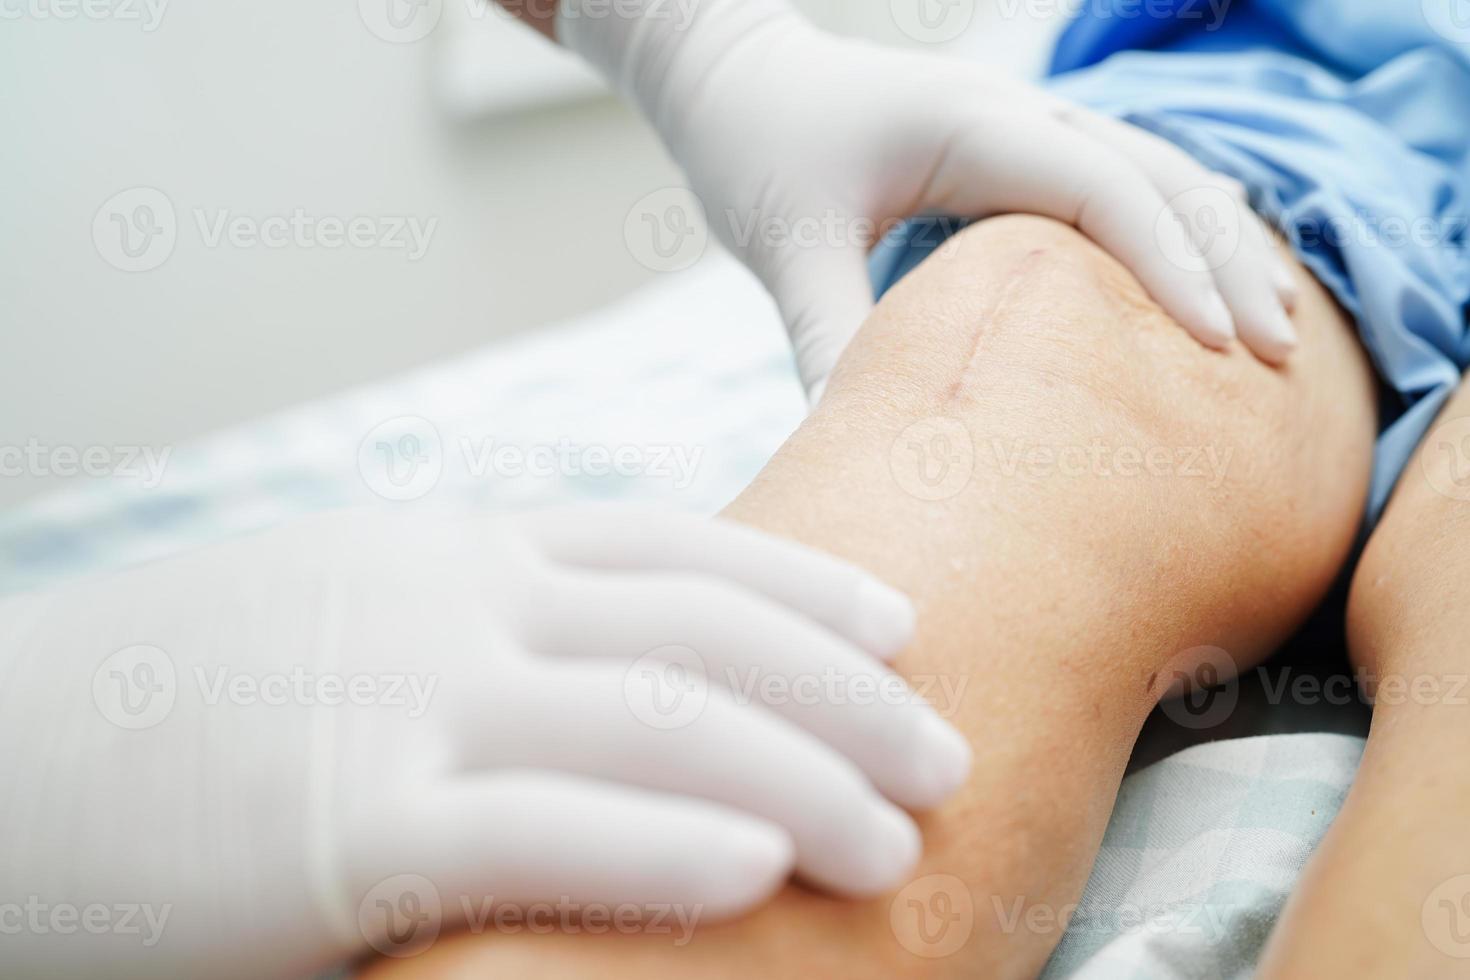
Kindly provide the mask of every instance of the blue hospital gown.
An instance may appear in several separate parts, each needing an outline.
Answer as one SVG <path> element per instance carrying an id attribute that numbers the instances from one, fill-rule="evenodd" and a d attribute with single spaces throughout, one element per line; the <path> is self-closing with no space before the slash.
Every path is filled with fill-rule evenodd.
<path id="1" fill-rule="evenodd" d="M 1056 92 L 1168 138 L 1211 168 L 1242 180 L 1254 206 L 1288 237 L 1299 257 L 1351 314 L 1384 386 L 1369 515 L 1375 521 L 1408 459 L 1470 362 L 1467 303 L 1470 299 L 1470 251 L 1466 225 L 1470 210 L 1470 0 L 1212 0 L 1086 0 L 1059 40 L 1047 82 Z M 878 295 L 931 252 L 943 234 L 944 223 L 918 219 L 875 249 L 871 268 Z"/>

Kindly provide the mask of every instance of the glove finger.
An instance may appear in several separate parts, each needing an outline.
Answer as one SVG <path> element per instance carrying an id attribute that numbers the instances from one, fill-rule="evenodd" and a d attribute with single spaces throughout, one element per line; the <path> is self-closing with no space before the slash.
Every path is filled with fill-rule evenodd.
<path id="1" fill-rule="evenodd" d="M 1261 221 L 1246 201 L 1244 190 L 1236 181 L 1205 168 L 1185 152 L 1160 137 L 1113 119 L 1080 110 L 1069 113 L 1067 121 L 1123 152 L 1148 174 L 1184 227 L 1188 228 L 1195 253 L 1203 256 L 1235 320 L 1241 340 L 1262 360 L 1280 364 L 1296 345 L 1296 335 L 1285 308 L 1295 286 Z"/>
<path id="2" fill-rule="evenodd" d="M 1218 188 L 1241 205 L 1240 219 L 1243 223 L 1253 217 L 1263 240 L 1269 245 L 1270 239 L 1264 219 L 1251 209 L 1244 186 L 1233 178 L 1209 169 L 1180 147 L 1166 139 L 1138 126 L 1070 104 L 1064 104 L 1055 111 L 1069 123 L 1112 145 L 1142 167 L 1164 194 L 1171 196 L 1201 188 Z M 1299 291 L 1290 266 L 1271 248 L 1269 276 L 1283 304 L 1291 308 Z"/>
<path id="3" fill-rule="evenodd" d="M 700 573 L 729 581 L 811 619 L 881 659 L 889 660 L 912 641 L 916 613 L 909 598 L 861 569 L 816 549 L 731 521 L 682 514 L 641 511 L 627 507 L 592 507 L 559 508 L 527 515 L 523 524 L 547 556 L 560 563 L 610 571 L 656 571 Z"/>
<path id="4" fill-rule="evenodd" d="M 527 639 L 533 652 L 564 656 L 596 656 L 634 665 L 654 651 L 681 650 L 709 680 L 732 692 L 742 703 L 756 703 L 796 725 L 855 763 L 880 792 L 902 805 L 923 810 L 938 806 L 965 782 L 972 756 L 966 740 L 896 673 L 817 625 L 738 587 L 717 580 L 677 575 L 601 576 L 569 573 L 549 591 L 541 611 L 546 626 Z M 957 698 L 958 679 L 934 686 Z"/>
<path id="5" fill-rule="evenodd" d="M 795 851 L 788 834 L 769 821 L 700 799 L 658 793 L 563 773 L 508 770 L 457 775 L 375 806 L 350 834 L 348 895 L 360 930 L 374 948 L 402 956 L 415 951 L 406 944 L 431 942 L 443 928 L 467 926 L 477 931 L 496 929 L 496 914 L 508 908 L 553 919 L 596 915 L 607 922 L 616 910 L 620 922 L 641 921 L 639 928 L 688 930 L 699 922 L 726 919 L 748 911 L 771 897 L 792 872 Z"/>
<path id="6" fill-rule="evenodd" d="M 1198 340 L 1211 347 L 1226 347 L 1236 334 L 1232 317 L 1204 263 L 1177 222 L 1158 218 L 1169 213 L 1162 196 L 1143 172 L 1118 151 L 1044 113 L 970 119 L 947 146 L 920 207 L 974 218 L 1007 211 L 1046 215 L 1078 227 L 1132 271 L 1157 302 Z"/>
<path id="7" fill-rule="evenodd" d="M 876 794 L 852 762 L 803 731 L 762 709 L 737 703 L 729 692 L 701 677 L 697 665 L 674 660 L 627 665 L 589 662 L 537 663 L 515 682 L 501 674 L 461 687 L 454 725 L 463 768 L 526 768 L 558 770 L 664 792 L 700 797 L 780 825 L 794 841 L 798 871 L 813 883 L 842 894 L 871 895 L 898 884 L 918 858 L 919 835 L 910 817 Z"/>

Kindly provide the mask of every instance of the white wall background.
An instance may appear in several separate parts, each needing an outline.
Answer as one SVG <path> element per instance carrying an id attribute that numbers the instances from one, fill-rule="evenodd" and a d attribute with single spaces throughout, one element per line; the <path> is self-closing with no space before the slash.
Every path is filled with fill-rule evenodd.
<path id="1" fill-rule="evenodd" d="M 0 446 L 162 446 L 305 399 L 385 375 L 602 304 L 652 278 L 623 244 L 623 219 L 640 196 L 679 181 L 650 131 L 553 47 L 469 0 L 241 0 L 0 0 Z M 898 25 L 922 4 L 932 16 L 962 15 L 969 30 L 941 47 L 987 57 L 1026 72 L 1040 67 L 1057 4 L 1043 0 L 809 0 L 802 6 L 831 28 L 895 43 L 915 43 Z M 435 223 L 423 256 L 413 260 L 400 248 L 211 245 L 207 234 L 220 219 L 290 217 L 298 211 L 311 221 L 369 216 L 382 234 L 389 216 Z M 157 267 L 128 273 L 117 220 L 146 219 L 132 209 L 161 195 L 173 209 L 176 238 L 155 237 L 139 261 Z M 0 507 L 57 485 L 55 474 L 0 475 Z M 151 188 L 108 204 L 119 191 Z"/>

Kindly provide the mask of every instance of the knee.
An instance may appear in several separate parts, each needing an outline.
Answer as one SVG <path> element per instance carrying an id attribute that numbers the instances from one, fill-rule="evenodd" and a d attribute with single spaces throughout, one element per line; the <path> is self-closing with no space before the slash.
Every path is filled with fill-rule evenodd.
<path id="1" fill-rule="evenodd" d="M 1346 496 L 1365 495 L 1374 421 L 1370 373 L 1344 317 L 1321 288 L 1309 281 L 1294 316 L 1303 344 L 1289 367 L 1272 369 L 1237 344 L 1224 352 L 1204 348 L 1158 306 L 1129 271 L 1079 231 L 1056 221 L 1031 215 L 1008 215 L 976 223 L 957 235 L 887 294 L 834 377 L 832 387 L 859 399 L 884 399 L 900 416 L 951 415 L 1014 423 L 1062 440 L 1105 434 L 1141 450 L 1172 451 L 1180 461 L 1197 452 L 1229 464 L 1216 488 L 1230 494 L 1300 491 L 1347 479 Z"/>
<path id="2" fill-rule="evenodd" d="M 846 354 L 808 431 L 871 429 L 876 445 L 905 445 L 916 419 L 963 425 L 972 441 L 965 494 L 950 502 L 956 507 L 1003 507 L 1014 529 L 1029 519 L 1045 541 L 1064 520 L 1114 572 L 1127 561 L 1142 580 L 1167 588 L 1193 575 L 1205 602 L 1229 579 L 1239 613 L 1273 620 L 1302 613 L 1329 587 L 1351 545 L 1366 500 L 1374 427 L 1371 377 L 1346 320 L 1321 290 L 1308 283 L 1295 314 L 1303 344 L 1288 367 L 1274 370 L 1237 345 L 1224 352 L 1205 349 L 1161 310 L 1130 272 L 1078 231 L 1049 219 L 1017 215 L 981 221 L 959 234 L 886 295 Z"/>
<path id="3" fill-rule="evenodd" d="M 1366 670 L 1405 669 L 1405 660 L 1442 660 L 1448 652 L 1463 666 L 1459 637 L 1470 631 L 1470 608 L 1463 600 L 1466 581 L 1470 581 L 1470 495 L 1462 474 L 1465 454 L 1464 433 L 1470 432 L 1470 388 L 1463 388 L 1418 448 L 1355 569 L 1347 610 L 1348 645 L 1355 664 Z M 1450 651 L 1442 640 L 1454 636 Z M 1385 655 L 1397 662 L 1384 664 Z"/>
<path id="4" fill-rule="evenodd" d="M 1106 413 L 1111 420 L 1160 436 L 1229 416 L 1247 424 L 1268 423 L 1282 398 L 1270 370 L 1238 352 L 1211 352 L 1193 341 L 1153 300 L 1126 269 L 1073 227 L 1032 215 L 1009 215 L 978 222 L 952 238 L 884 297 L 844 367 L 862 364 L 890 396 L 895 388 L 930 403 L 965 411 L 973 408 L 996 411 L 1043 401 L 1052 413 L 1063 403 L 1081 414 Z M 834 382 L 861 383 L 843 373 Z"/>

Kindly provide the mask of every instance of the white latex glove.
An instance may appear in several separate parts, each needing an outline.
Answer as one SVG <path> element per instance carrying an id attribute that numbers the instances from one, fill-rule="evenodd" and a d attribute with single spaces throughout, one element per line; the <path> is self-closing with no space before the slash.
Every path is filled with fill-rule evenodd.
<path id="1" fill-rule="evenodd" d="M 645 111 L 682 167 L 716 234 L 769 287 L 789 328 L 803 381 L 814 398 L 874 301 L 865 263 L 874 228 L 923 212 L 974 218 L 1005 212 L 1037 213 L 1074 224 L 1129 267 L 1160 304 L 1204 344 L 1223 348 L 1237 335 L 1262 359 L 1280 362 L 1296 343 L 1288 312 L 1293 283 L 1236 181 L 1208 171 L 1167 142 L 971 63 L 830 36 L 805 23 L 783 0 L 699 0 L 687 22 L 683 4 L 646 0 L 562 0 L 555 31 L 560 42 L 581 53 Z"/>
<path id="2" fill-rule="evenodd" d="M 792 871 L 839 894 L 867 895 L 899 885 L 918 858 L 919 834 L 903 806 L 933 807 L 962 783 L 970 761 L 966 743 L 882 663 L 910 640 L 914 610 L 898 592 L 841 561 L 731 523 L 596 508 L 504 519 L 339 515 L 0 604 L 0 786 L 0 943 L 6 976 L 301 976 L 360 952 L 414 953 L 451 923 L 485 928 L 489 910 L 541 902 L 583 913 L 631 907 L 668 927 L 734 915 L 769 896 Z M 750 679 L 835 675 L 838 697 L 740 703 L 724 678 Z M 858 696 L 885 677 L 890 697 Z M 698 651 L 654 654 L 672 643 Z"/>

